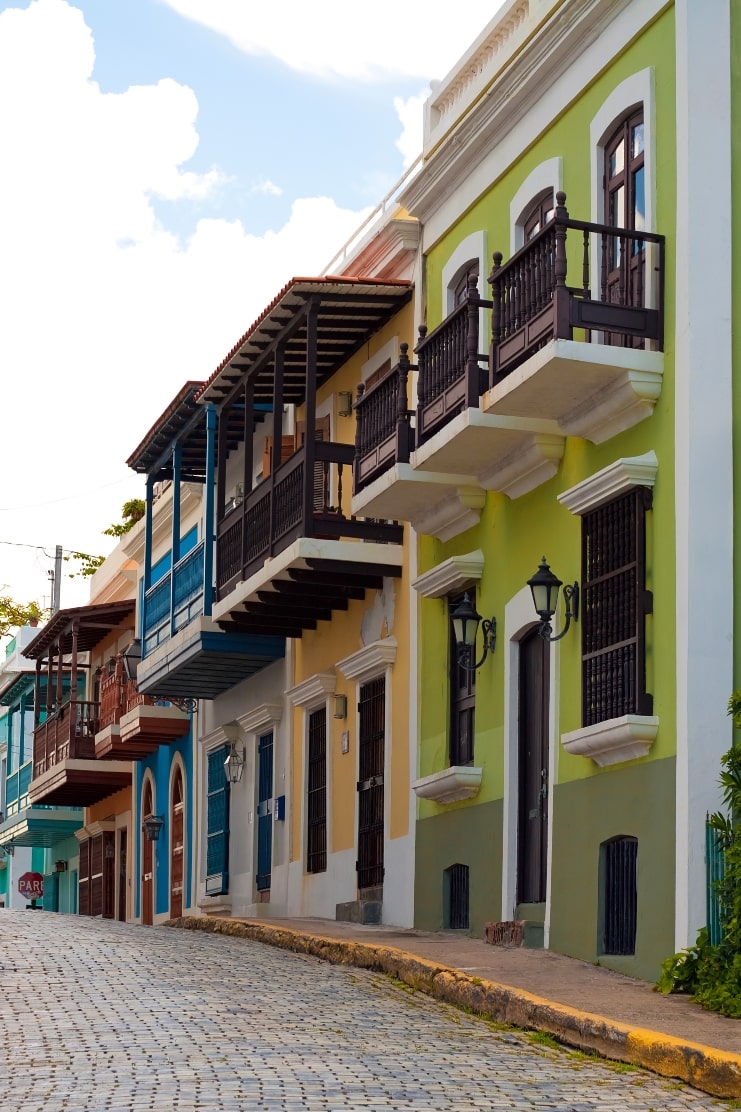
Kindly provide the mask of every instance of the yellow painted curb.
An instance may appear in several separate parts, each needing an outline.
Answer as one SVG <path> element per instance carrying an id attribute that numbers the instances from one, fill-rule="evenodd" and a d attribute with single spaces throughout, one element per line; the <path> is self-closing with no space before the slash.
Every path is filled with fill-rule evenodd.
<path id="1" fill-rule="evenodd" d="M 547 1032 L 563 1044 L 644 1068 L 664 1076 L 676 1078 L 717 1097 L 741 1097 L 741 1054 L 718 1050 L 647 1029 L 637 1028 L 542 998 L 527 991 L 472 977 L 462 971 L 417 957 L 397 948 L 310 934 L 260 921 L 208 916 L 186 916 L 167 924 L 176 927 L 246 938 L 295 952 L 315 956 L 331 963 L 359 967 L 393 976 L 402 982 L 437 999 L 509 1025 Z"/>

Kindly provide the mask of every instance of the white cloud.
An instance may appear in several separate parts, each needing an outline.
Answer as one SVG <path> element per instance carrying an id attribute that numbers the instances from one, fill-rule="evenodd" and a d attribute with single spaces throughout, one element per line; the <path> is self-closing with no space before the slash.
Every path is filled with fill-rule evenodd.
<path id="1" fill-rule="evenodd" d="M 284 192 L 282 188 L 268 179 L 263 179 L 252 187 L 251 192 L 258 194 L 265 194 L 278 197 L 282 196 Z"/>
<path id="2" fill-rule="evenodd" d="M 419 94 L 406 99 L 399 97 L 394 98 L 394 106 L 402 126 L 402 133 L 396 141 L 397 149 L 402 153 L 404 169 L 407 169 L 422 152 L 423 138 L 423 106 L 429 94 L 429 88 Z"/>
<path id="3" fill-rule="evenodd" d="M 279 5 L 260 4 L 243 0 L 164 0 L 174 11 L 227 37 L 237 48 L 249 54 L 273 55 L 294 70 L 324 77 L 336 77 L 370 81 L 402 75 L 427 79 L 444 77 L 504 2 L 496 0 L 482 9 L 469 5 L 446 5 L 419 0 L 376 0 L 367 8 L 341 0 L 322 0 L 314 4 L 301 0 L 285 0 Z"/>
<path id="4" fill-rule="evenodd" d="M 48 556 L 16 546 L 20 542 L 102 553 L 112 546 L 100 531 L 119 517 L 122 501 L 141 492 L 141 483 L 123 463 L 186 378 L 207 378 L 225 353 L 291 275 L 317 273 L 365 215 L 341 209 L 329 198 L 296 199 L 286 224 L 261 236 L 250 235 L 238 220 L 201 219 L 185 245 L 157 221 L 151 198 L 206 198 L 221 182 L 218 168 L 200 176 L 183 169 L 198 145 L 196 99 L 192 91 L 169 79 L 114 95 L 103 94 L 91 77 L 94 58 L 92 39 L 79 12 L 63 0 L 34 0 L 27 9 L 0 13 L 0 143 L 4 169 L 0 177 L 0 372 L 2 376 L 3 460 L 0 482 L 0 540 L 15 543 L 0 546 L 0 580 L 22 599 L 48 594 Z M 84 600 L 85 582 L 64 580 L 63 605 Z"/>

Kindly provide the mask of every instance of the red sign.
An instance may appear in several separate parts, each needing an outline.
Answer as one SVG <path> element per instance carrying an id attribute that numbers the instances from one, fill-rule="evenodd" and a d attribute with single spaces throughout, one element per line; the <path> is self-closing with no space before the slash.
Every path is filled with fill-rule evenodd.
<path id="1" fill-rule="evenodd" d="M 38 872 L 26 872 L 18 879 L 18 892 L 25 898 L 31 900 L 43 898 L 43 876 Z"/>

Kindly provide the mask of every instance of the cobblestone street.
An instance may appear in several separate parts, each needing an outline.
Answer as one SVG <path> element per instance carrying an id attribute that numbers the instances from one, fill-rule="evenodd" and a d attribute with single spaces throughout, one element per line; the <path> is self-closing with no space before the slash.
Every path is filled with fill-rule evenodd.
<path id="1" fill-rule="evenodd" d="M 251 942 L 210 934 L 0 910 L 0 972 L 2 988 L 2 1112 L 129 1109 L 269 1110 L 275 1112 L 350 1110 L 469 1110 L 556 1109 L 577 1112 L 683 1112 L 729 1108 L 724 1101 L 626 1066 L 615 1066 L 539 1042 L 537 1035 L 503 1030 L 396 985 L 381 975 L 334 966 Z"/>

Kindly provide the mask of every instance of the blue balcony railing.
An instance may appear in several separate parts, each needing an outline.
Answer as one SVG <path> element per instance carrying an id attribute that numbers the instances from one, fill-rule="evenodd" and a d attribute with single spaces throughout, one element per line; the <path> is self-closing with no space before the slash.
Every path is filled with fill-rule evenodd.
<path id="1" fill-rule="evenodd" d="M 204 542 L 202 541 L 175 564 L 174 568 L 145 594 L 144 656 L 151 652 L 173 634 L 203 613 L 204 555 Z"/>
<path id="2" fill-rule="evenodd" d="M 29 805 L 28 796 L 28 789 L 32 777 L 33 761 L 29 760 L 18 769 L 7 777 L 6 784 L 6 816 L 11 816 Z"/>

